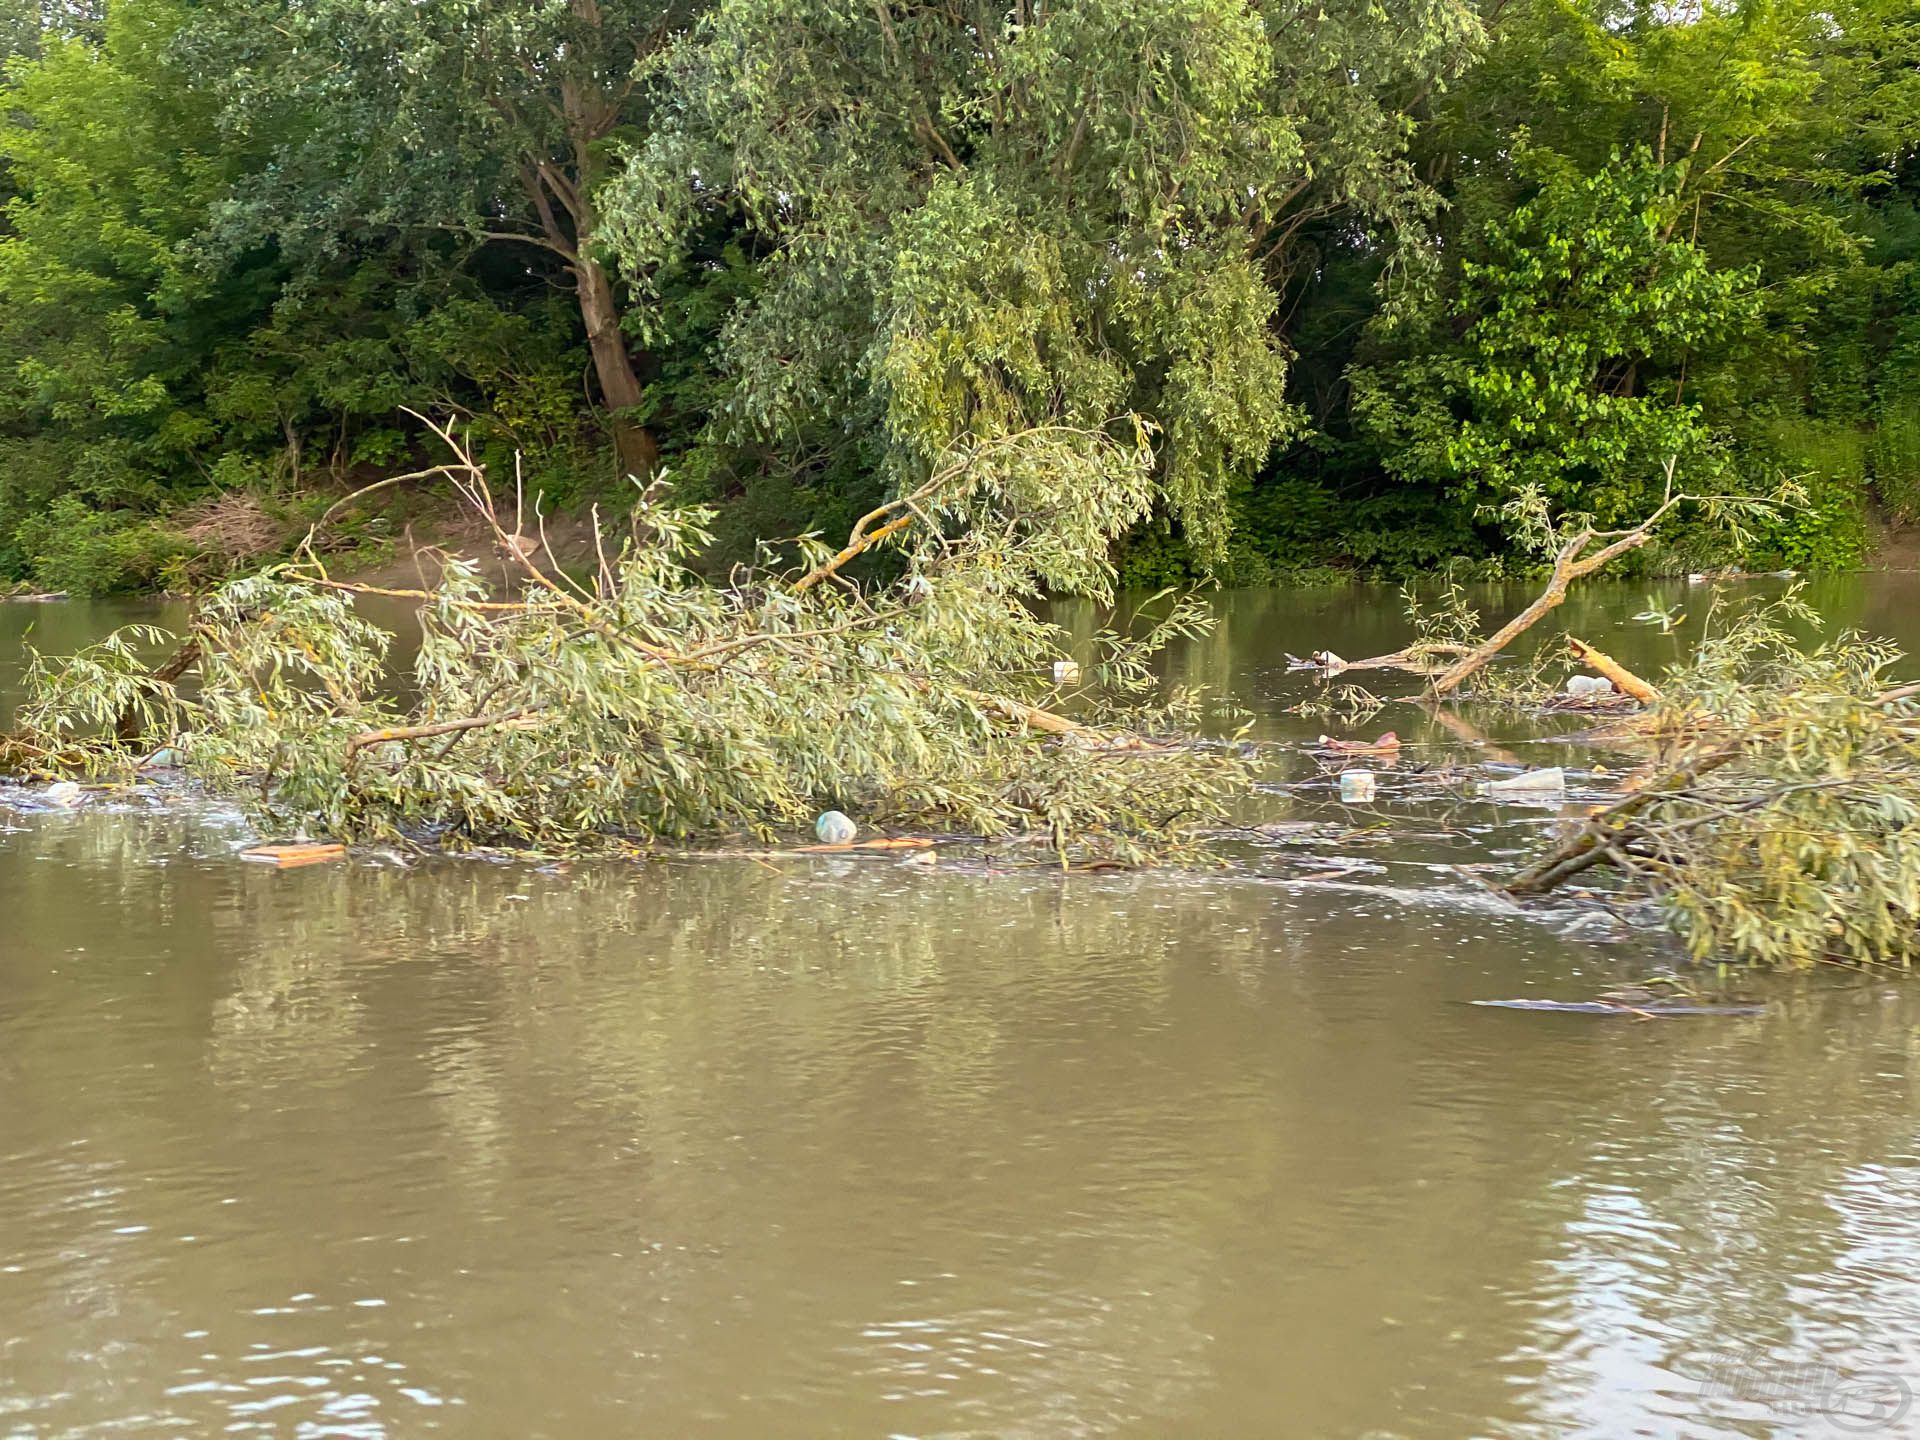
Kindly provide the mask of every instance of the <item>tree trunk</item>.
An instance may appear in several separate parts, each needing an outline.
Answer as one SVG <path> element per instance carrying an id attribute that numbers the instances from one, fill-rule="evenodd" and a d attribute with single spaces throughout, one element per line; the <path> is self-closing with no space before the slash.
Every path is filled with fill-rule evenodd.
<path id="1" fill-rule="evenodd" d="M 625 412 L 641 403 L 644 393 L 620 328 L 618 308 L 611 280 L 602 264 L 583 255 L 575 263 L 576 286 L 581 312 L 602 397 L 609 410 L 617 453 L 623 472 L 643 481 L 649 478 L 659 461 L 658 442 L 650 430 Z"/>

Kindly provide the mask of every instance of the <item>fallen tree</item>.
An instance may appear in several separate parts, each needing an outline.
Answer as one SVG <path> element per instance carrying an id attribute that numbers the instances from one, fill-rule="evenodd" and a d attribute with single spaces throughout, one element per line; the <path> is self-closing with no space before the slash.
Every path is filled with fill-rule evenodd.
<path id="1" fill-rule="evenodd" d="M 1888 673 L 1903 657 L 1893 645 L 1851 633 L 1808 649 L 1794 635 L 1820 620 L 1794 593 L 1728 621 L 1716 615 L 1692 659 L 1653 684 L 1582 638 L 1564 636 L 1564 653 L 1644 709 L 1610 728 L 1611 737 L 1645 756 L 1624 793 L 1566 830 L 1500 887 L 1515 900 L 1532 899 L 1610 878 L 1618 894 L 1655 905 L 1696 961 L 1731 960 L 1789 969 L 1824 963 L 1907 966 L 1920 956 L 1920 687 L 1892 682 Z M 1532 601 L 1484 639 L 1464 593 L 1452 586 L 1430 610 L 1410 593 L 1407 610 L 1419 639 L 1398 652 L 1336 667 L 1407 670 L 1429 677 L 1422 700 L 1442 727 L 1485 749 L 1486 739 L 1445 707 L 1495 658 L 1564 602 L 1571 585 L 1653 540 L 1658 526 L 1682 506 L 1696 506 L 1740 540 L 1746 519 L 1784 500 L 1679 494 L 1669 462 L 1663 500 L 1643 521 L 1621 530 L 1601 531 L 1579 517 L 1553 518 L 1536 496 L 1521 495 L 1502 512 L 1523 543 L 1551 560 L 1546 584 Z M 1526 677 L 1479 684 L 1473 696 L 1537 708 L 1590 703 L 1559 697 L 1540 672 L 1563 652 L 1544 646 Z"/>
<path id="2" fill-rule="evenodd" d="M 408 592 L 335 579 L 311 547 L 293 564 L 224 585 L 201 601 L 187 637 L 124 632 L 63 661 L 34 659 L 18 744 L 49 767 L 127 776 L 143 754 L 162 744 L 214 790 L 243 799 L 273 824 L 347 841 L 404 840 L 578 851 L 608 844 L 773 835 L 833 806 L 875 824 L 1045 835 L 1056 852 L 1137 859 L 1182 854 L 1246 784 L 1246 767 L 1232 747 L 1191 744 L 1198 698 L 1185 690 L 1161 699 L 1149 663 L 1158 646 L 1207 624 L 1200 607 L 1181 602 L 1146 636 L 1099 635 L 1071 717 L 1049 679 L 1063 639 L 1031 603 L 1054 586 L 1108 594 L 1110 539 L 1144 511 L 1152 488 L 1148 440 L 1054 426 L 958 447 L 858 524 L 842 547 L 804 540 L 794 563 L 768 556 L 721 587 L 703 582 L 687 563 L 706 541 L 707 511 L 665 504 L 658 484 L 641 494 L 626 546 L 577 579 L 553 562 L 537 506 L 501 511 L 485 472 L 447 427 L 435 427 L 455 457 L 442 471 L 490 528 L 519 581 L 506 596 L 487 589 L 475 564 L 446 558 L 437 584 Z M 365 593 L 412 601 L 419 631 L 410 666 L 392 673 L 399 638 L 355 606 Z M 854 584 L 848 567 L 883 544 L 894 550 L 895 579 Z M 154 671 L 138 654 L 178 639 L 173 661 Z"/>
<path id="3" fill-rule="evenodd" d="M 1533 600 L 1487 636 L 1477 633 L 1478 616 L 1465 608 L 1456 586 L 1451 595 L 1455 603 L 1427 613 L 1409 593 L 1409 615 L 1423 635 L 1410 645 L 1389 654 L 1338 664 L 1338 669 L 1402 669 L 1428 675 L 1428 694 L 1435 699 L 1456 694 L 1493 660 L 1565 602 L 1573 585 L 1654 541 L 1662 525 L 1683 510 L 1695 509 L 1706 523 L 1725 532 L 1733 545 L 1744 545 L 1752 539 L 1747 522 L 1793 498 L 1789 493 L 1767 498 L 1682 492 L 1675 487 L 1676 458 L 1665 460 L 1661 502 L 1635 525 L 1601 530 L 1589 515 L 1554 515 L 1538 490 L 1523 490 L 1496 511 L 1517 548 L 1548 561 L 1547 582 Z M 1568 641 L 1574 657 L 1644 704 L 1655 703 L 1658 691 L 1604 654 L 1577 640 Z"/>
<path id="4" fill-rule="evenodd" d="M 1893 646 L 1850 633 L 1808 651 L 1797 644 L 1784 622 L 1813 619 L 1794 596 L 1740 620 L 1704 644 L 1693 663 L 1668 677 L 1658 726 L 1646 732 L 1656 753 L 1629 792 L 1592 813 L 1504 883 L 1514 898 L 1541 896 L 1610 871 L 1628 890 L 1657 904 L 1696 960 L 1729 959 L 1793 968 L 1825 962 L 1909 965 L 1920 947 L 1920 685 L 1889 683 L 1887 671 L 1903 657 Z"/>

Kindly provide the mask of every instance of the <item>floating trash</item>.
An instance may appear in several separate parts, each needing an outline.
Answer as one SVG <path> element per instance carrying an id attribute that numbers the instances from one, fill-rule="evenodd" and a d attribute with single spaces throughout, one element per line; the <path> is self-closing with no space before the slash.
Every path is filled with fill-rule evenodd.
<path id="1" fill-rule="evenodd" d="M 1374 772 L 1362 769 L 1343 771 L 1339 776 L 1341 801 L 1348 804 L 1368 804 L 1374 801 L 1376 793 L 1376 777 Z"/>
<path id="2" fill-rule="evenodd" d="M 1358 741 L 1342 739 L 1321 735 L 1318 740 L 1318 748 L 1335 753 L 1371 754 L 1392 755 L 1398 753 L 1401 743 L 1395 731 L 1386 731 L 1373 741 Z"/>
<path id="3" fill-rule="evenodd" d="M 1538 770 L 1527 771 L 1517 775 L 1489 782 L 1484 787 L 1487 795 L 1536 798 L 1565 793 L 1565 775 L 1562 767 L 1552 767 Z"/>
<path id="4" fill-rule="evenodd" d="M 858 832 L 855 823 L 843 813 L 836 810 L 830 810 L 818 816 L 815 826 L 816 837 L 824 844 L 839 845 L 852 843 Z"/>
<path id="5" fill-rule="evenodd" d="M 250 862 L 272 864 L 279 868 L 291 868 L 336 860 L 344 857 L 347 853 L 344 845 L 332 843 L 292 843 L 256 846 L 240 852 L 240 858 Z"/>

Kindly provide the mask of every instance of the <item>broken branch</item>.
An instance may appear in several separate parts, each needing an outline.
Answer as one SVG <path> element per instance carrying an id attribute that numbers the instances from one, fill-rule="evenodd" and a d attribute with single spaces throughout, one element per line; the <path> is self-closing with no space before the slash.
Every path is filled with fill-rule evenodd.
<path id="1" fill-rule="evenodd" d="M 1568 635 L 1567 646 L 1577 660 L 1612 683 L 1616 689 L 1645 705 L 1651 706 L 1658 703 L 1662 696 L 1657 688 L 1645 681 L 1605 653 L 1577 638 Z"/>
<path id="2" fill-rule="evenodd" d="M 413 726 L 393 727 L 361 732 L 349 739 L 344 754 L 345 761 L 350 764 L 361 750 L 372 745 L 389 742 L 431 738 L 508 724 L 528 717 L 536 712 L 528 707 L 518 707 L 486 715 Z"/>

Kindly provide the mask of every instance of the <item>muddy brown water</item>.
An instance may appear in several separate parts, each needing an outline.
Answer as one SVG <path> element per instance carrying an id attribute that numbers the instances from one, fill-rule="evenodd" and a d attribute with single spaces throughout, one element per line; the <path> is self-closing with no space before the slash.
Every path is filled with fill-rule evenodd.
<path id="1" fill-rule="evenodd" d="M 1920 988 L 1850 979 L 1765 985 L 1766 1016 L 1647 1021 L 1475 1009 L 1476 997 L 1587 997 L 1664 959 L 1656 938 L 1562 909 L 1511 914 L 1444 866 L 1511 856 L 1550 815 L 1454 806 L 1447 844 L 1390 775 L 1378 810 L 1396 836 L 1314 851 L 1257 841 L 1221 873 L 1059 876 L 834 860 L 571 865 L 357 861 L 280 873 L 236 862 L 239 819 L 181 797 L 44 813 L 27 792 L 0 792 L 0 1435 L 1671 1437 L 1920 1434 Z M 1218 634 L 1174 657 L 1173 670 L 1231 693 L 1303 788 L 1261 796 L 1268 820 L 1328 815 L 1326 785 L 1284 748 L 1334 726 L 1286 713 L 1315 683 L 1285 670 L 1285 651 L 1383 651 L 1405 638 L 1390 592 L 1229 595 Z M 1920 641 L 1920 583 L 1877 576 L 1824 583 L 1816 597 L 1837 619 Z M 1645 604 L 1643 586 L 1589 591 L 1566 608 L 1568 625 L 1649 667 L 1686 642 L 1621 623 Z M 52 650 L 91 638 L 120 615 L 77 606 L 0 606 L 0 692 L 16 683 L 21 628 Z M 1536 764 L 1593 759 L 1511 724 L 1499 736 Z M 1368 723 L 1451 755 L 1415 709 Z"/>

